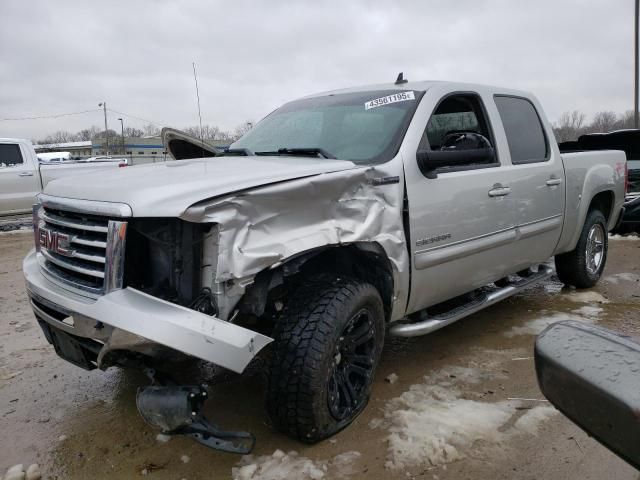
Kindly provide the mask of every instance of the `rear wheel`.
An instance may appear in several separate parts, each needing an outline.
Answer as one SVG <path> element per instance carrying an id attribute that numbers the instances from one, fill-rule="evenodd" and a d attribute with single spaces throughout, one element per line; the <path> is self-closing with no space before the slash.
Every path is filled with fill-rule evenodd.
<path id="1" fill-rule="evenodd" d="M 608 239 L 606 219 L 603 213 L 598 210 L 592 210 L 588 214 L 576 247 L 573 251 L 555 256 L 556 272 L 563 283 L 580 288 L 588 288 L 594 286 L 602 275 L 606 262 L 608 247 Z"/>
<path id="2" fill-rule="evenodd" d="M 328 437 L 350 424 L 362 412 L 368 401 L 374 375 L 384 342 L 384 311 L 379 292 L 371 285 L 350 279 L 321 276 L 303 283 L 282 313 L 274 332 L 274 354 L 271 367 L 267 400 L 267 409 L 276 428 L 304 442 L 313 443 Z"/>

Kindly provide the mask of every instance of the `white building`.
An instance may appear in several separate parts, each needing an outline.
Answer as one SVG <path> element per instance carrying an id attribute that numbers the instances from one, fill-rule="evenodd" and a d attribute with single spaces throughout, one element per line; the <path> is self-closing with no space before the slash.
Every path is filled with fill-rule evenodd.
<path id="1" fill-rule="evenodd" d="M 92 141 L 80 141 L 78 142 L 69 142 L 53 144 L 38 144 L 34 145 L 35 153 L 60 152 L 70 152 L 73 159 L 87 158 L 93 155 L 92 150 Z"/>

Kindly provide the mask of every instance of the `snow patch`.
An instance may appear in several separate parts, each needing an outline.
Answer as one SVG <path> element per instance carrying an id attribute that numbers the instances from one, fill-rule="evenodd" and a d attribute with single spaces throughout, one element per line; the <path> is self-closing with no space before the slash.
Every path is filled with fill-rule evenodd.
<path id="1" fill-rule="evenodd" d="M 354 462 L 362 455 L 358 452 L 352 451 L 339 454 L 330 461 L 322 460 L 312 460 L 306 457 L 300 456 L 297 452 L 293 451 L 286 453 L 281 450 L 277 450 L 271 455 L 258 456 L 250 455 L 243 456 L 237 466 L 232 468 L 232 479 L 237 480 L 284 480 L 288 479 L 305 480 L 319 480 L 331 478 L 338 478 L 355 473 Z"/>
<path id="2" fill-rule="evenodd" d="M 29 233 L 33 233 L 33 228 L 31 227 L 21 227 L 16 229 L 4 231 L 0 231 L 0 236 L 8 236 L 24 234 Z"/>
<path id="3" fill-rule="evenodd" d="M 430 377 L 425 377 L 425 383 L 411 386 L 409 390 L 388 402 L 384 409 L 384 419 L 376 419 L 375 428 L 384 428 L 390 433 L 387 437 L 388 453 L 385 468 L 397 470 L 423 464 L 442 465 L 464 458 L 471 452 L 509 443 L 513 435 L 536 434 L 539 424 L 557 412 L 553 408 L 546 406 L 535 406 L 516 419 L 520 413 L 516 408 L 522 402 L 505 400 L 493 403 L 466 399 L 458 387 L 460 383 L 472 384 L 487 374 L 479 371 L 469 372 L 464 376 L 453 376 L 445 369 Z M 374 428 L 373 421 L 368 425 Z"/>
<path id="4" fill-rule="evenodd" d="M 182 455 L 180 458 L 181 462 L 185 464 L 186 464 L 190 462 L 190 457 L 187 455 Z"/>
<path id="5" fill-rule="evenodd" d="M 537 335 L 550 325 L 557 322 L 568 320 L 584 320 L 583 317 L 566 313 L 554 313 L 539 318 L 528 321 L 523 326 L 514 326 L 508 331 L 504 333 L 505 336 L 510 338 L 515 336 L 524 335 Z"/>
<path id="6" fill-rule="evenodd" d="M 504 434 L 497 430 L 508 421 L 512 414 L 513 408 L 508 402 L 486 403 L 458 398 L 461 393 L 457 390 L 434 385 L 413 385 L 410 390 L 388 403 L 386 417 L 390 425 L 388 430 L 391 434 L 387 437 L 389 457 L 385 465 L 387 468 L 400 469 L 427 462 L 433 465 L 445 464 L 465 457 L 463 451 L 469 449 L 478 438 L 495 443 L 502 442 Z"/>
<path id="7" fill-rule="evenodd" d="M 503 334 L 507 337 L 512 337 L 522 335 L 537 335 L 550 325 L 557 322 L 569 320 L 579 321 L 589 323 L 595 323 L 604 309 L 595 305 L 586 305 L 573 310 L 569 313 L 557 312 L 528 321 L 523 326 L 515 326 L 510 330 Z"/>
<path id="8" fill-rule="evenodd" d="M 586 305 L 572 311 L 572 313 L 578 315 L 589 318 L 589 319 L 593 320 L 597 319 L 604 310 L 602 307 L 591 305 Z"/>
<path id="9" fill-rule="evenodd" d="M 574 291 L 565 295 L 567 299 L 576 303 L 603 303 L 601 304 L 609 303 L 609 300 L 599 293 L 594 291 Z"/>
<path id="10" fill-rule="evenodd" d="M 5 474 L 4 480 L 24 480 L 25 476 L 24 468 L 23 464 L 18 464 L 9 468 Z"/>
<path id="11" fill-rule="evenodd" d="M 172 436 L 160 433 L 158 435 L 157 433 L 156 440 L 160 443 L 166 443 L 170 441 Z"/>
<path id="12" fill-rule="evenodd" d="M 394 373 L 392 373 L 385 378 L 385 379 L 387 383 L 394 384 L 398 379 L 398 375 Z"/>
<path id="13" fill-rule="evenodd" d="M 604 281 L 614 284 L 618 284 L 620 281 L 633 282 L 640 282 L 640 275 L 633 273 L 619 273 L 604 277 Z"/>
<path id="14" fill-rule="evenodd" d="M 541 423 L 550 418 L 558 412 L 556 409 L 550 406 L 539 406 L 541 407 L 536 407 L 529 410 L 514 423 L 514 429 L 518 430 L 525 433 L 533 435 L 537 435 Z"/>
<path id="15" fill-rule="evenodd" d="M 640 240 L 640 236 L 632 234 L 628 235 L 616 235 L 618 234 L 612 235 L 611 234 L 608 236 L 609 240 L 620 241 L 635 241 Z"/>

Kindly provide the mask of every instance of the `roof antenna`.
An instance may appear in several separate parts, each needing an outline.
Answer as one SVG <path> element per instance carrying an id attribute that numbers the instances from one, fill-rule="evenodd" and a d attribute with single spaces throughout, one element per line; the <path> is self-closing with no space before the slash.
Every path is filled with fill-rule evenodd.
<path id="1" fill-rule="evenodd" d="M 397 85 L 403 84 L 408 82 L 408 80 L 403 78 L 403 72 L 400 72 L 398 75 L 396 80 L 395 83 Z"/>
<path id="2" fill-rule="evenodd" d="M 199 126 L 201 146 L 201 154 L 204 159 L 204 143 L 203 136 L 202 121 L 200 105 L 200 101 L 198 85 L 196 71 L 196 67 L 195 62 L 192 62 L 195 85 L 197 97 L 197 101 L 199 120 Z"/>

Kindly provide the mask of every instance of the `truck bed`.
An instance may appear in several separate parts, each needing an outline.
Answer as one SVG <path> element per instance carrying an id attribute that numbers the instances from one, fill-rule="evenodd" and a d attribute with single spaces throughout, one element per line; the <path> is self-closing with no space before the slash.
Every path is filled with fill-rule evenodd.
<path id="1" fill-rule="evenodd" d="M 597 151 L 583 151 L 561 154 L 565 170 L 566 186 L 566 214 L 561 238 L 557 249 L 559 253 L 564 251 L 565 247 L 575 245 L 584 221 L 589 204 L 582 201 L 585 192 L 603 191 L 608 190 L 616 191 L 621 189 L 620 176 L 624 176 L 624 166 L 626 162 L 626 157 L 624 151 L 612 150 L 599 150 Z M 608 226 L 611 230 L 617 221 L 617 214 L 620 210 L 625 193 L 621 191 L 615 196 L 621 200 L 612 207 Z"/>

